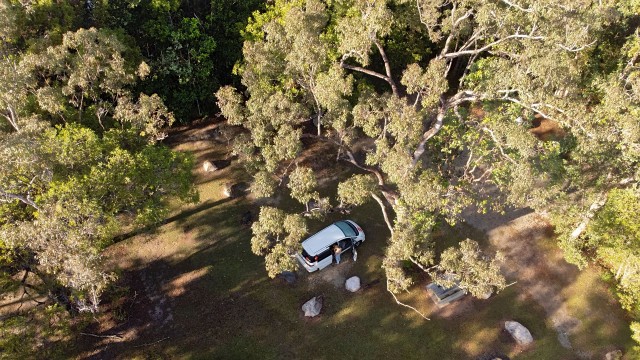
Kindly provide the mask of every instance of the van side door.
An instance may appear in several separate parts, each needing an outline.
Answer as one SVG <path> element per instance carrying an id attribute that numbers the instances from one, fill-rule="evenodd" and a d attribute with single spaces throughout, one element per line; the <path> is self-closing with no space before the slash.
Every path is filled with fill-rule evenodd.
<path id="1" fill-rule="evenodd" d="M 317 262 L 318 270 L 320 270 L 328 266 L 333 262 L 332 249 L 329 247 L 318 254 L 317 257 L 318 257 Z"/>

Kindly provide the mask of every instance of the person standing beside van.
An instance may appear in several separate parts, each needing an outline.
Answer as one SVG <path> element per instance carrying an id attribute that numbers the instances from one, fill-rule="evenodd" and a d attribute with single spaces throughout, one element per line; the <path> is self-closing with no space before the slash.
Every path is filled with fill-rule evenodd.
<path id="1" fill-rule="evenodd" d="M 341 255 L 342 249 L 340 246 L 336 245 L 334 248 L 334 254 L 336 262 L 336 264 L 339 264 L 341 260 Z"/>

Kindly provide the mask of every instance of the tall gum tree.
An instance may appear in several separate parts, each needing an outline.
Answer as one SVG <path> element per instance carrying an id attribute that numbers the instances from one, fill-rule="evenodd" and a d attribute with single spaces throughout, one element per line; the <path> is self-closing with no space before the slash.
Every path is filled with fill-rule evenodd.
<path id="1" fill-rule="evenodd" d="M 135 50 L 128 47 L 114 32 L 92 28 L 65 33 L 58 43 L 54 38 L 49 45 L 23 52 L 16 50 L 0 59 L 0 178 L 0 279 L 2 290 L 19 288 L 31 299 L 45 296 L 72 311 L 97 311 L 101 293 L 113 278 L 102 265 L 102 250 L 111 243 L 122 217 L 132 217 L 144 225 L 158 223 L 167 213 L 166 197 L 175 196 L 185 201 L 194 201 L 197 197 L 192 186 L 192 159 L 189 154 L 174 152 L 156 142 L 164 136 L 162 131 L 173 122 L 173 117 L 157 95 L 133 94 L 131 88 L 148 70 L 145 64 L 136 61 Z"/>
<path id="2" fill-rule="evenodd" d="M 370 198 L 379 204 L 390 234 L 383 264 L 391 293 L 407 289 L 413 283 L 400 266 L 407 260 L 424 269 L 434 264 L 439 254 L 434 254 L 430 231 L 440 218 L 455 223 L 464 207 L 503 209 L 505 205 L 529 206 L 539 211 L 564 214 L 565 226 L 557 229 L 567 237 L 597 210 L 590 203 L 611 188 L 637 183 L 637 151 L 638 129 L 630 121 L 620 121 L 617 114 L 628 109 L 614 109 L 611 96 L 625 97 L 625 69 L 615 73 L 594 66 L 592 58 L 602 48 L 608 28 L 625 17 L 613 4 L 593 1 L 568 4 L 562 1 L 515 2 L 509 1 L 352 0 L 338 1 L 277 1 L 264 13 L 256 14 L 247 28 L 241 71 L 247 97 L 231 87 L 222 88 L 217 94 L 220 108 L 231 124 L 244 126 L 248 133 L 237 139 L 234 150 L 255 175 L 254 187 L 264 195 L 271 194 L 279 182 L 270 178 L 276 170 L 286 173 L 299 159 L 305 137 L 332 145 L 337 158 L 352 165 L 357 174 L 337 185 L 340 202 L 358 205 Z M 554 141 L 540 142 L 529 131 L 537 117 L 553 121 L 568 135 Z M 505 283 L 491 276 L 488 285 L 500 288 Z M 307 122 L 314 122 L 314 132 L 302 131 Z M 566 251 L 580 253 L 580 245 L 564 247 Z M 627 98 L 615 106 L 633 106 Z"/>

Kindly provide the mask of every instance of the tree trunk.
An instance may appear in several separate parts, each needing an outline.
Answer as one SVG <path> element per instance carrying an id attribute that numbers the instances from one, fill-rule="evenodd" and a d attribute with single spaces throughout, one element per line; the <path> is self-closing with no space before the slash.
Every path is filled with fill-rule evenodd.
<path id="1" fill-rule="evenodd" d="M 608 197 L 608 193 L 603 193 L 598 196 L 595 202 L 593 202 L 588 211 L 583 215 L 582 220 L 571 233 L 569 239 L 573 241 L 579 238 L 586 229 L 588 225 L 591 220 L 595 215 L 598 210 L 604 206 L 606 202 Z"/>
<path id="2" fill-rule="evenodd" d="M 391 234 L 392 236 L 394 232 L 393 227 L 388 216 L 386 207 L 382 199 L 374 193 L 372 191 L 371 195 L 379 204 L 381 208 L 384 219 L 387 226 Z"/>

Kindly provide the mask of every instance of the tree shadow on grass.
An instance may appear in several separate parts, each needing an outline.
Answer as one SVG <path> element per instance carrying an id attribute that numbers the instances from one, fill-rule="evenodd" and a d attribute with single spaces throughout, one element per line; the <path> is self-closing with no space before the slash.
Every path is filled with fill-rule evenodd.
<path id="1" fill-rule="evenodd" d="M 213 208 L 223 204 L 231 200 L 230 198 L 226 198 L 215 201 L 206 201 L 195 207 L 185 210 L 162 221 L 159 226 L 170 224 L 174 222 L 184 221 L 186 219 L 196 214 Z M 114 237 L 113 244 L 118 243 L 139 235 L 156 232 L 158 229 L 157 225 L 152 227 L 142 227 Z"/>
<path id="2" fill-rule="evenodd" d="M 433 355 L 442 351 L 452 353 L 448 340 L 438 335 L 443 331 L 441 324 L 431 324 L 427 327 L 407 327 L 405 317 L 410 316 L 393 302 L 380 285 L 359 294 L 352 294 L 329 285 L 313 291 L 303 284 L 289 285 L 279 279 L 271 280 L 266 277 L 263 259 L 252 254 L 250 248 L 250 233 L 248 228 L 239 228 L 237 215 L 249 207 L 243 199 L 235 199 L 218 206 L 201 206 L 190 210 L 190 216 L 174 216 L 171 228 L 193 231 L 196 240 L 184 256 L 145 257 L 144 247 L 163 247 L 157 242 L 174 241 L 161 234 L 155 241 L 136 245 L 137 238 L 126 244 L 133 261 L 122 273 L 123 284 L 131 288 L 123 310 L 107 309 L 107 318 L 86 331 L 99 336 L 121 334 L 122 338 L 106 338 L 82 337 L 78 339 L 78 347 L 68 354 L 75 358 L 95 359 L 114 358 L 225 358 L 296 359 L 315 354 L 329 357 L 388 356 L 398 353 L 405 359 L 417 354 Z M 318 295 L 317 290 L 325 296 L 326 303 L 320 318 L 308 319 L 302 316 L 300 305 L 313 296 Z M 366 261 L 367 251 L 363 251 L 360 261 Z M 425 337 L 433 341 L 422 341 Z"/>

